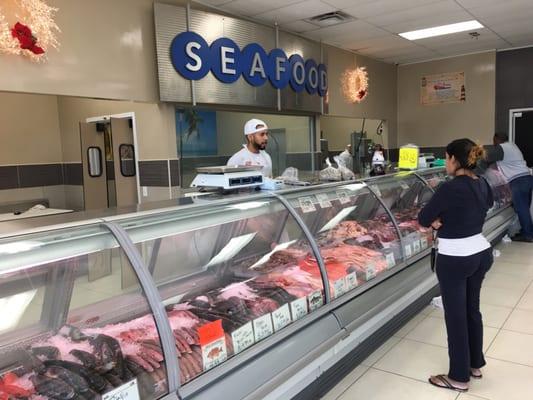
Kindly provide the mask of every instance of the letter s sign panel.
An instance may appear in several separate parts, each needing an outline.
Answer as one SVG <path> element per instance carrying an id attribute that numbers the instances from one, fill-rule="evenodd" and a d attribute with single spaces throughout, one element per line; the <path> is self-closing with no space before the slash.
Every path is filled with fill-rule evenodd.
<path id="1" fill-rule="evenodd" d="M 170 50 L 172 63 L 176 70 L 185 78 L 191 80 L 199 80 L 206 76 L 211 67 L 208 62 L 209 58 L 210 50 L 209 46 L 205 40 L 199 35 L 190 31 L 186 31 L 177 35 L 172 42 Z"/>

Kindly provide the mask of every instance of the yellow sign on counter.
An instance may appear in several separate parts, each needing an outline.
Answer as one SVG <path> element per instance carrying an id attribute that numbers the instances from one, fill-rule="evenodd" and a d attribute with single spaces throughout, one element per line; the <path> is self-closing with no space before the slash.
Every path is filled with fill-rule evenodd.
<path id="1" fill-rule="evenodd" d="M 401 147 L 399 151 L 399 162 L 398 167 L 401 169 L 406 169 L 413 170 L 418 168 L 419 148 L 417 147 Z"/>

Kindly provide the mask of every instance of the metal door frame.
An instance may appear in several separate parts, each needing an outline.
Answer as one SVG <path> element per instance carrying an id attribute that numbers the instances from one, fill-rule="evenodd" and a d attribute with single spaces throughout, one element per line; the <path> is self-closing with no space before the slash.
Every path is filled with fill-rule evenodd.
<path id="1" fill-rule="evenodd" d="M 509 112 L 509 125 L 508 129 L 509 135 L 509 141 L 513 143 L 515 143 L 515 118 L 517 118 L 518 117 L 514 114 L 525 112 L 533 112 L 533 107 L 528 107 L 530 108 L 522 108 L 510 109 Z"/>
<path id="2" fill-rule="evenodd" d="M 140 177 L 139 170 L 139 153 L 138 138 L 137 125 L 136 121 L 135 112 L 124 112 L 126 113 L 108 115 L 98 116 L 94 117 L 86 118 L 85 123 L 104 122 L 110 122 L 111 118 L 116 118 L 120 119 L 131 118 L 132 122 L 133 138 L 135 165 L 136 174 L 135 176 L 136 180 L 137 192 L 137 204 L 141 203 Z"/>

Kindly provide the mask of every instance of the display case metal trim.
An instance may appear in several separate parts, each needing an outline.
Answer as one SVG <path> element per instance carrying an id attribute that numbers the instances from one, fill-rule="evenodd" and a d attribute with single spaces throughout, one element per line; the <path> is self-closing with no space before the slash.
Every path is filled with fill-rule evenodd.
<path id="1" fill-rule="evenodd" d="M 287 199 L 276 193 L 272 192 L 271 194 L 276 198 L 284 205 L 295 220 L 302 230 L 308 241 L 312 249 L 318 264 L 321 274 L 322 281 L 324 289 L 325 300 L 326 304 L 331 303 L 331 296 L 327 270 L 321 255 L 320 250 L 309 229 L 303 220 L 290 203 Z"/>
<path id="2" fill-rule="evenodd" d="M 180 386 L 179 378 L 179 373 L 178 356 L 171 327 L 164 308 L 163 302 L 155 285 L 136 247 L 127 234 L 121 227 L 114 223 L 106 222 L 101 224 L 110 231 L 117 241 L 123 250 L 138 278 L 147 300 L 152 311 L 155 322 L 158 328 L 162 347 L 165 358 L 167 377 L 168 393 L 176 393 L 179 399 L 179 394 L 178 390 Z"/>

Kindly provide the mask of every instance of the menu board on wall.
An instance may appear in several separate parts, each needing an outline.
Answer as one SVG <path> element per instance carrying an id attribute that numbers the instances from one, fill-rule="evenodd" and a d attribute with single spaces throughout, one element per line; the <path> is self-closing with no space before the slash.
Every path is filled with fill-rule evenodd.
<path id="1" fill-rule="evenodd" d="M 422 76 L 421 81 L 421 105 L 429 105 L 460 102 L 466 101 L 465 82 L 465 72 L 455 72 L 453 73 L 448 73 Z"/>

